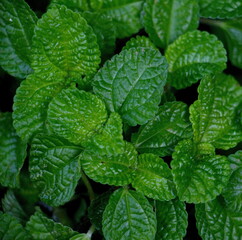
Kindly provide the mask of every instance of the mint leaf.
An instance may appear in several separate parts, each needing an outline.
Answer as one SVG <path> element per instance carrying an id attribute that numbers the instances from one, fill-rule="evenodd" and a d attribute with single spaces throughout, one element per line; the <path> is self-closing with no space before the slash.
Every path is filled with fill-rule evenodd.
<path id="1" fill-rule="evenodd" d="M 227 184 L 230 174 L 230 170 L 229 163 L 226 157 L 217 155 L 200 155 L 196 145 L 190 140 L 184 140 L 176 146 L 175 151 L 172 155 L 173 159 L 171 163 L 173 177 L 177 188 L 177 192 L 178 196 L 181 201 L 185 201 L 191 203 L 195 203 L 206 202 L 213 199 L 221 193 L 223 189 Z"/>
<path id="2" fill-rule="evenodd" d="M 55 136 L 51 136 L 37 135 L 33 140 L 31 148 L 30 168 L 31 178 L 41 190 L 40 196 L 41 200 L 48 204 L 52 206 L 57 206 L 61 205 L 70 200 L 74 193 L 75 188 L 81 176 L 79 162 L 77 158 L 81 151 L 80 147 L 74 146 L 66 141 Z"/>
<path id="3" fill-rule="evenodd" d="M 146 48 L 144 47 L 150 48 L 157 49 L 153 43 L 152 43 L 150 39 L 144 36 L 140 36 L 138 34 L 135 38 L 131 38 L 126 44 L 123 48 L 122 50 L 129 49 L 134 47 L 136 48 L 141 47 Z"/>
<path id="4" fill-rule="evenodd" d="M 93 84 L 95 93 L 101 97 L 105 102 L 109 111 L 119 113 L 124 121 L 133 126 L 146 123 L 149 119 L 153 117 L 157 110 L 166 80 L 167 72 L 167 64 L 165 59 L 158 50 L 143 48 L 130 48 L 132 49 L 122 51 L 119 55 L 115 55 L 111 60 L 106 62 L 99 72 L 95 75 Z"/>
<path id="5" fill-rule="evenodd" d="M 88 139 L 100 129 L 106 120 L 107 114 L 104 103 L 96 96 L 90 93 L 75 88 L 63 89 L 56 97 L 55 96 L 49 105 L 48 114 L 47 118 L 51 128 L 53 129 L 55 133 L 75 144 L 81 144 L 85 143 Z"/>
<path id="6" fill-rule="evenodd" d="M 220 74 L 213 77 L 207 77 L 202 80 L 199 86 L 198 91 L 199 93 L 198 100 L 193 103 L 190 108 L 190 112 L 191 116 L 190 119 L 192 123 L 194 134 L 194 140 L 199 143 L 204 142 L 212 143 L 215 147 L 219 147 L 223 149 L 228 149 L 235 146 L 238 142 L 242 140 L 242 132 L 241 127 L 239 122 L 237 123 L 236 109 L 241 102 L 242 88 L 238 84 L 234 78 L 230 76 Z"/>
<path id="7" fill-rule="evenodd" d="M 37 18 L 35 14 L 30 8 L 26 2 L 22 0 L 2 0 L 0 4 L 0 13 L 1 17 L 0 26 L 0 39 L 1 37 L 0 46 L 1 51 L 0 58 L 0 64 L 3 69 L 13 76 L 21 78 L 25 78 L 32 70 L 30 66 L 31 47 L 34 30 L 37 20 Z"/>
<path id="8" fill-rule="evenodd" d="M 19 187 L 19 174 L 24 162 L 26 156 L 26 152 L 27 144 L 20 139 L 17 135 L 15 130 L 12 124 L 12 113 L 0 113 L 0 166 L 1 164 L 0 173 L 0 185 L 13 188 Z"/>
<path id="9" fill-rule="evenodd" d="M 140 193 L 131 190 L 125 189 L 117 189 L 111 196 L 108 204 L 104 212 L 102 224 L 103 224 L 103 230 L 104 236 L 106 240 L 122 240 L 126 239 L 139 240 L 141 239 L 146 240 L 154 239 L 156 230 L 156 221 L 155 214 L 151 206 L 146 198 Z"/>
<path id="10" fill-rule="evenodd" d="M 141 154 L 138 158 L 137 164 L 137 168 L 135 172 L 134 180 L 132 181 L 132 185 L 136 190 L 141 192 L 145 195 L 156 200 L 167 201 L 171 199 L 175 198 L 176 194 L 175 183 L 174 185 L 171 170 L 167 164 L 162 159 L 155 155 L 151 154 Z"/>
<path id="11" fill-rule="evenodd" d="M 200 15 L 207 18 L 223 18 L 223 19 L 227 18 L 231 18 L 242 17 L 242 2 L 237 0 L 225 0 L 227 1 L 221 0 L 199 0 L 200 11 Z"/>
<path id="12" fill-rule="evenodd" d="M 198 4 L 196 0 L 185 0 L 181 1 L 177 0 L 166 1 L 158 0 L 146 0 L 143 8 L 142 17 L 142 21 L 146 31 L 149 35 L 151 39 L 157 47 L 166 48 L 169 44 L 175 40 L 181 35 L 188 31 L 195 30 L 198 26 L 199 15 L 198 14 Z"/>
<path id="13" fill-rule="evenodd" d="M 170 155 L 174 150 L 175 145 L 184 138 L 191 138 L 192 132 L 191 125 L 188 118 L 188 109 L 185 103 L 179 102 L 168 102 L 161 106 L 160 107 L 158 112 L 155 117 L 151 120 L 145 125 L 141 126 L 137 134 L 133 135 L 133 141 L 137 150 L 142 153 L 152 153 L 156 154 L 160 156 L 165 156 Z"/>
<path id="14" fill-rule="evenodd" d="M 56 4 L 64 5 L 68 8 L 72 10 L 77 12 L 80 11 L 85 11 L 89 10 L 89 6 L 88 2 L 92 2 L 94 0 L 70 0 L 72 1 L 68 0 L 51 0 L 51 4 L 50 4 L 49 8 Z"/>
<path id="15" fill-rule="evenodd" d="M 226 60 L 227 62 L 226 52 L 221 42 L 213 35 L 209 34 L 206 32 L 197 31 L 193 31 L 182 35 L 173 43 L 168 47 L 165 55 L 169 64 L 169 72 L 168 79 L 173 87 L 179 89 L 187 87 L 191 85 L 206 76 L 210 74 L 214 74 L 223 71 L 226 67 Z"/>
<path id="16" fill-rule="evenodd" d="M 185 235 L 186 235 L 186 231 L 188 224 L 188 215 L 186 211 L 186 204 L 176 199 L 173 200 L 169 201 L 156 201 L 155 204 L 157 223 L 157 227 L 156 240 L 182 240 Z"/>
<path id="17" fill-rule="evenodd" d="M 69 239 L 70 240 L 91 240 L 91 236 L 90 236 L 87 234 L 80 234 L 76 235 Z"/>
<path id="18" fill-rule="evenodd" d="M 119 186 L 123 186 L 131 183 L 132 181 L 136 164 L 137 153 L 134 148 L 132 144 L 125 142 L 124 150 L 122 154 L 108 155 L 101 155 L 97 152 L 96 154 L 87 150 L 82 153 L 80 157 L 81 161 L 81 165 L 86 174 L 92 179 L 97 182 L 104 184 Z"/>
<path id="19" fill-rule="evenodd" d="M 199 233 L 203 240 L 215 240 L 220 239 L 229 240 L 231 239 L 236 240 L 240 240 L 242 232 L 241 229 L 242 222 L 241 217 L 242 212 L 238 208 L 235 212 L 228 209 L 222 197 L 218 197 L 218 198 L 212 201 L 208 202 L 204 204 L 200 204 L 196 205 L 196 218 L 197 226 Z"/>

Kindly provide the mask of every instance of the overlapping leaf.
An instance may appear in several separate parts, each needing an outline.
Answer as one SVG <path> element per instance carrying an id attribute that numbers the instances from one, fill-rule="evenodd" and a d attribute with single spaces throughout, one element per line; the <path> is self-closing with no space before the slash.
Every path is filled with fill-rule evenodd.
<path id="1" fill-rule="evenodd" d="M 188 110 L 186 104 L 179 102 L 168 102 L 160 107 L 158 112 L 155 117 L 151 120 L 145 125 L 140 128 L 137 134 L 133 135 L 133 141 L 137 150 L 142 153 L 148 152 L 156 154 L 160 156 L 165 156 L 170 155 L 173 151 L 175 146 L 178 142 L 184 138 L 190 138 L 192 134 L 191 124 L 188 119 Z"/>
<path id="2" fill-rule="evenodd" d="M 198 14 L 198 2 L 195 0 L 182 0 L 184 1 L 176 0 L 146 0 L 143 10 L 142 17 L 142 21 L 146 31 L 157 47 L 166 48 L 169 44 L 175 40 L 181 35 L 188 31 L 195 30 L 198 26 L 199 15 Z"/>
<path id="3" fill-rule="evenodd" d="M 132 49 L 122 51 L 119 55 L 115 55 L 111 60 L 106 62 L 99 72 L 95 75 L 93 84 L 94 86 L 94 92 L 104 100 L 108 109 L 112 112 L 114 111 L 119 113 L 124 121 L 133 126 L 146 123 L 149 119 L 153 117 L 158 109 L 158 107 L 166 80 L 167 72 L 167 64 L 165 59 L 158 50 L 145 48 L 130 48 Z"/>
<path id="4" fill-rule="evenodd" d="M 227 184 L 230 174 L 230 169 L 228 160 L 225 156 L 213 155 L 214 154 L 201 156 L 196 148 L 198 147 L 190 140 L 184 140 L 178 144 L 173 155 L 173 159 L 171 163 L 172 168 L 172 172 L 177 189 L 177 193 L 180 200 L 185 201 L 191 203 L 195 203 L 206 202 L 213 199 L 221 193 L 223 189 Z"/>
<path id="5" fill-rule="evenodd" d="M 1 53 L 0 56 L 0 66 L 10 74 L 16 77 L 25 78 L 32 70 L 30 66 L 30 60 L 32 40 L 33 35 L 35 26 L 37 21 L 37 18 L 35 14 L 24 0 L 2 0 L 0 4 L 0 13 L 1 17 L 0 24 L 0 39 L 1 37 L 0 46 Z"/>
<path id="6" fill-rule="evenodd" d="M 145 47 L 156 49 L 155 45 L 153 44 L 149 38 L 144 36 L 139 36 L 139 35 L 134 38 L 131 38 L 126 44 L 123 49 L 123 50 L 128 49 L 135 47 L 135 48 L 140 47 L 146 48 Z"/>
<path id="7" fill-rule="evenodd" d="M 103 230 L 104 236 L 106 240 L 124 240 L 128 239 L 137 240 L 147 240 L 154 239 L 156 230 L 156 218 L 152 208 L 147 199 L 140 193 L 131 190 L 125 189 L 119 189 L 114 192 L 111 196 L 108 204 L 104 212 L 102 224 L 103 224 Z"/>
<path id="8" fill-rule="evenodd" d="M 181 36 L 173 43 L 168 47 L 165 55 L 169 64 L 169 80 L 172 86 L 178 89 L 187 87 L 191 85 L 206 76 L 206 75 L 213 74 L 223 71 L 225 69 L 227 60 L 226 53 L 222 43 L 213 35 L 209 34 L 206 32 L 196 31 L 192 31 L 194 32 L 189 32 Z"/>

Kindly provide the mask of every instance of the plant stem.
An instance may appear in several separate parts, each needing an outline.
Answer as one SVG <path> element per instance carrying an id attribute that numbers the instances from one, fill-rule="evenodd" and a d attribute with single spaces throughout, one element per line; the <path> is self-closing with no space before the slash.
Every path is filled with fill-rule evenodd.
<path id="1" fill-rule="evenodd" d="M 205 18 L 201 18 L 200 21 L 200 23 L 205 24 L 210 26 L 221 27 L 222 27 L 224 23 L 222 21 L 209 19 Z"/>
<path id="2" fill-rule="evenodd" d="M 87 233 L 87 235 L 91 240 L 91 237 L 95 230 L 95 226 L 93 225 L 91 225 L 91 226 Z"/>
<path id="3" fill-rule="evenodd" d="M 82 179 L 87 189 L 90 200 L 90 201 L 94 200 L 95 196 L 95 194 L 89 181 L 87 177 L 83 171 L 81 170 Z"/>

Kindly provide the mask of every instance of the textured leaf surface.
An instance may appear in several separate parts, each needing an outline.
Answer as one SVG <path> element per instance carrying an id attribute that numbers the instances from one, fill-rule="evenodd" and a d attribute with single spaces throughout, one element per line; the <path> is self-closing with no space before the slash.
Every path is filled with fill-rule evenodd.
<path id="1" fill-rule="evenodd" d="M 242 17 L 242 2 L 239 0 L 225 0 L 227 1 L 221 0 L 201 0 L 199 1 L 200 11 L 200 15 L 207 18 L 223 18 L 223 19 L 227 18 L 231 18 Z"/>
<path id="2" fill-rule="evenodd" d="M 83 75 L 91 74 L 95 72 L 100 61 L 100 54 L 95 34 L 93 32 L 92 28 L 87 24 L 86 20 L 81 17 L 80 14 L 74 12 L 61 5 L 55 5 L 44 14 L 37 24 L 34 35 L 32 49 L 33 47 L 33 57 L 31 67 L 37 72 L 48 71 L 53 74 L 58 73 L 63 77 L 73 79 L 76 81 Z"/>
<path id="3" fill-rule="evenodd" d="M 141 127 L 138 132 L 133 138 L 135 146 L 138 151 L 142 153 L 152 153 L 156 154 L 160 156 L 164 156 L 171 155 L 177 143 L 184 138 L 189 138 L 192 136 L 192 132 L 191 125 L 188 118 L 188 109 L 185 103 L 179 102 L 168 102 L 161 106 L 156 116 L 145 125 Z"/>
<path id="4" fill-rule="evenodd" d="M 198 4 L 196 0 L 182 0 L 184 1 L 176 0 L 146 0 L 146 4 L 145 2 L 142 15 L 142 21 L 146 31 L 149 35 L 151 39 L 157 47 L 166 48 L 167 46 L 181 35 L 188 31 L 195 30 L 198 26 L 199 15 L 198 14 Z"/>
<path id="5" fill-rule="evenodd" d="M 55 136 L 49 136 L 37 135 L 33 140 L 31 148 L 30 170 L 31 174 L 31 179 L 37 182 L 37 184 L 41 190 L 40 196 L 41 200 L 48 204 L 52 206 L 57 206 L 61 205 L 70 200 L 70 198 L 74 195 L 74 191 L 80 177 L 80 166 L 77 157 L 80 154 L 81 150 L 79 147 L 74 146 L 66 141 Z"/>
<path id="6" fill-rule="evenodd" d="M 87 234 L 80 234 L 76 235 L 69 239 L 70 240 L 91 240 L 91 236 L 90 236 Z"/>
<path id="7" fill-rule="evenodd" d="M 135 48 L 140 47 L 146 48 L 145 47 L 149 48 L 158 49 L 155 46 L 148 37 L 143 36 L 139 36 L 139 35 L 134 38 L 132 38 L 128 41 L 123 49 L 123 50 L 128 49 L 135 47 Z"/>
<path id="8" fill-rule="evenodd" d="M 14 100 L 13 111 L 14 126 L 18 134 L 23 140 L 27 141 L 31 140 L 36 133 L 46 131 L 46 125 L 47 111 L 49 103 L 55 95 L 61 91 L 61 89 L 65 87 L 65 84 L 60 77 L 51 77 L 49 73 L 44 73 L 42 74 L 32 74 L 25 80 L 21 84 L 17 91 Z"/>
<path id="9" fill-rule="evenodd" d="M 184 140 L 178 144 L 173 155 L 173 159 L 171 163 L 172 168 L 172 172 L 177 189 L 178 196 L 181 201 L 185 201 L 191 203 L 196 203 L 205 202 L 213 199 L 221 193 L 223 188 L 226 186 L 230 175 L 230 169 L 228 160 L 225 156 L 213 155 L 206 155 L 202 156 L 197 152 L 196 145 L 190 140 Z"/>
<path id="10" fill-rule="evenodd" d="M 96 132 L 98 131 L 101 126 L 106 122 L 107 114 L 104 103 L 96 96 L 90 93 L 73 88 L 63 90 L 53 99 L 49 105 L 48 114 L 48 120 L 51 126 L 55 133 L 75 144 L 82 144 Z"/>
<path id="11" fill-rule="evenodd" d="M 226 66 L 227 57 L 226 56 L 226 52 L 221 42 L 213 35 L 209 34 L 206 32 L 196 31 L 192 31 L 194 32 L 189 32 L 181 36 L 173 43 L 168 47 L 165 55 L 169 64 L 169 80 L 172 86 L 178 89 L 187 87 L 191 85 L 206 76 L 206 75 L 213 74 L 220 72 L 224 70 Z"/>
<path id="12" fill-rule="evenodd" d="M 10 74 L 16 77 L 25 78 L 32 70 L 30 66 L 31 44 L 35 26 L 37 21 L 37 18 L 35 14 L 30 8 L 26 2 L 22 0 L 2 0 L 0 4 L 0 13 L 1 17 L 0 22 L 0 39 L 1 37 L 0 46 L 1 53 L 0 56 L 0 66 Z"/>
<path id="13" fill-rule="evenodd" d="M 162 159 L 155 155 L 151 154 L 143 154 L 139 156 L 137 164 L 137 168 L 135 172 L 134 180 L 132 181 L 132 185 L 136 190 L 141 192 L 145 195 L 153 199 L 164 201 L 167 201 L 176 197 L 176 192 L 175 185 L 173 182 L 172 174 L 170 169 L 168 165 Z"/>
<path id="14" fill-rule="evenodd" d="M 0 170 L 0 184 L 3 186 L 15 188 L 15 187 L 19 187 L 19 174 L 24 162 L 26 156 L 26 152 L 27 144 L 25 143 L 18 137 L 12 124 L 12 117 L 11 113 L 0 113 Z"/>
<path id="15" fill-rule="evenodd" d="M 186 233 L 186 231 L 188 224 L 188 215 L 186 211 L 186 204 L 176 199 L 175 200 L 167 201 L 156 201 L 155 207 L 156 211 L 157 223 L 157 227 L 156 240 L 182 240 Z"/>
<path id="16" fill-rule="evenodd" d="M 84 151 L 81 156 L 81 164 L 83 169 L 88 176 L 95 181 L 104 184 L 119 186 L 123 186 L 131 183 L 133 177 L 136 164 L 137 153 L 131 143 L 126 142 L 123 153 L 114 155 L 100 155 L 97 151 L 97 154 L 89 151 Z"/>
<path id="17" fill-rule="evenodd" d="M 238 142 L 242 140 L 242 130 L 240 123 L 234 122 L 238 120 L 236 114 L 236 109 L 241 101 L 242 92 L 242 88 L 238 84 L 234 78 L 230 76 L 220 74 L 213 77 L 209 77 L 202 79 L 198 89 L 199 94 L 198 99 L 190 108 L 190 112 L 191 116 L 190 119 L 192 123 L 194 134 L 194 138 L 196 142 L 205 142 L 212 143 L 216 147 L 220 147 L 224 149 L 227 149 L 235 146 Z"/>
<path id="18" fill-rule="evenodd" d="M 38 211 L 33 215 L 32 215 L 29 221 L 26 226 L 27 231 L 32 235 L 32 239 L 35 240 L 45 239 L 52 240 L 57 240 L 55 239 L 62 240 L 66 240 L 78 234 L 78 233 L 74 231 L 70 228 L 63 225 L 45 217 L 43 213 L 42 213 Z"/>
<path id="19" fill-rule="evenodd" d="M 146 198 L 140 193 L 131 190 L 125 189 L 119 189 L 114 192 L 111 196 L 108 204 L 104 212 L 103 217 L 103 230 L 104 236 L 106 240 L 124 240 L 128 239 L 137 240 L 149 240 L 154 239 L 156 230 L 156 221 L 155 214 L 151 206 Z"/>
<path id="20" fill-rule="evenodd" d="M 242 235 L 242 220 L 241 216 L 242 214 L 241 210 L 231 211 L 228 209 L 224 201 L 221 197 L 219 197 L 212 201 L 208 202 L 204 204 L 200 204 L 196 205 L 196 218 L 197 226 L 199 233 L 203 240 L 215 240 L 219 239 L 228 240 L 240 240 Z"/>
<path id="21" fill-rule="evenodd" d="M 59 4 L 64 5 L 70 9 L 74 11 L 85 11 L 89 10 L 89 6 L 88 2 L 92 2 L 94 0 L 87 1 L 89 0 L 70 0 L 72 1 L 68 0 L 51 0 L 51 6 L 50 4 L 51 8 L 54 4 Z"/>
<path id="22" fill-rule="evenodd" d="M 123 120 L 132 126 L 139 124 L 143 124 L 153 117 L 158 109 L 158 107 L 166 80 L 167 74 L 167 64 L 165 59 L 158 50 L 145 48 L 133 48 L 131 49 L 122 51 L 119 55 L 115 55 L 111 60 L 106 62 L 99 72 L 95 75 L 93 84 L 95 93 L 102 97 L 106 104 L 108 109 L 112 112 L 117 112 L 121 115 Z"/>

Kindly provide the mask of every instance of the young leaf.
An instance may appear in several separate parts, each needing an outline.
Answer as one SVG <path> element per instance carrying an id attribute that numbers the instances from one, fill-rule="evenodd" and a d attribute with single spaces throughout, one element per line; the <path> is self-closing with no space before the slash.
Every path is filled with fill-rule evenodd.
<path id="1" fill-rule="evenodd" d="M 40 72 L 47 71 L 54 75 L 56 73 L 60 74 L 63 78 L 68 78 L 76 81 L 83 75 L 91 74 L 95 72 L 100 62 L 100 54 L 97 43 L 95 34 L 93 32 L 92 28 L 87 24 L 86 20 L 81 17 L 80 14 L 73 12 L 62 5 L 55 5 L 44 14 L 38 22 L 36 27 L 32 45 L 33 51 L 32 63 L 31 65 L 36 72 Z"/>
<path id="2" fill-rule="evenodd" d="M 32 39 L 37 19 L 35 14 L 24 0 L 2 0 L 0 4 L 0 13 L 1 17 L 0 26 L 0 39 L 1 37 L 0 46 L 1 51 L 0 58 L 0 64 L 3 69 L 13 76 L 21 78 L 25 78 L 32 70 L 30 66 L 30 60 Z"/>
<path id="3" fill-rule="evenodd" d="M 90 10 L 89 7 L 90 7 L 88 2 L 92 2 L 94 0 L 51 0 L 51 4 L 50 4 L 49 8 L 56 4 L 64 5 L 68 8 L 72 10 L 77 12 L 82 11 L 86 11 Z"/>
<path id="4" fill-rule="evenodd" d="M 152 208 L 147 199 L 140 193 L 131 190 L 125 189 L 117 189 L 111 196 L 108 204 L 105 210 L 103 215 L 103 219 L 102 223 L 104 236 L 106 240 L 124 240 L 128 239 L 137 240 L 149 240 L 154 239 L 156 230 L 156 218 Z"/>
<path id="5" fill-rule="evenodd" d="M 136 164 L 137 153 L 134 148 L 132 144 L 125 142 L 124 150 L 122 154 L 108 155 L 101 155 L 97 152 L 96 154 L 91 151 L 86 150 L 82 153 L 80 158 L 82 167 L 85 172 L 89 177 L 95 181 L 100 183 L 118 186 L 122 186 L 130 184 L 132 181 Z"/>
<path id="6" fill-rule="evenodd" d="M 192 123 L 194 134 L 194 138 L 195 142 L 200 143 L 205 142 L 212 143 L 216 147 L 220 147 L 224 149 L 228 149 L 235 146 L 238 142 L 242 140 L 242 131 L 239 121 L 237 124 L 236 115 L 236 109 L 241 101 L 242 89 L 233 77 L 222 74 L 219 74 L 213 77 L 207 77 L 202 80 L 199 86 L 198 91 L 199 95 L 198 100 L 193 103 L 190 108 L 190 112 L 191 116 L 190 119 Z M 225 137 L 228 137 L 227 142 Z"/>
<path id="7" fill-rule="evenodd" d="M 25 143 L 18 137 L 12 124 L 12 117 L 11 113 L 0 113 L 0 166 L 1 164 L 0 171 L 0 185 L 13 188 L 19 187 L 19 174 L 24 162 L 26 156 L 26 152 L 27 144 Z"/>
<path id="8" fill-rule="evenodd" d="M 81 151 L 80 147 L 74 146 L 66 141 L 55 136 L 49 136 L 37 135 L 33 140 L 31 148 L 30 169 L 31 179 L 37 182 L 37 184 L 41 190 L 40 196 L 41 200 L 48 204 L 52 206 L 57 206 L 61 205 L 70 200 L 74 193 L 75 188 L 81 176 L 79 162 L 77 158 Z"/>
<path id="9" fill-rule="evenodd" d="M 157 225 L 156 240 L 182 240 L 186 233 L 186 231 L 188 224 L 188 215 L 186 211 L 186 204 L 176 199 L 173 200 L 169 201 L 156 201 L 155 206 L 156 211 Z"/>
<path id="10" fill-rule="evenodd" d="M 107 118 L 107 114 L 104 103 L 95 95 L 75 88 L 63 89 L 56 97 L 55 96 L 49 105 L 48 114 L 47 118 L 51 128 L 53 129 L 55 133 L 66 139 L 72 143 L 80 145 L 84 143 L 93 135 L 100 129 L 105 122 Z"/>
<path id="11" fill-rule="evenodd" d="M 242 221 L 241 217 L 242 211 L 238 209 L 236 211 L 232 211 L 228 209 L 222 197 L 219 197 L 214 200 L 204 204 L 200 204 L 196 205 L 196 220 L 197 226 L 199 233 L 203 240 L 215 240 L 219 239 L 228 240 L 240 240 L 242 232 L 241 229 Z"/>
<path id="12" fill-rule="evenodd" d="M 199 0 L 200 11 L 200 15 L 207 18 L 220 18 L 224 19 L 229 18 L 233 18 L 242 17 L 242 2 L 237 0 L 225 0 L 227 1 L 221 0 Z"/>
<path id="13" fill-rule="evenodd" d="M 137 163 L 137 168 L 135 172 L 134 179 L 132 182 L 132 185 L 136 190 L 153 199 L 164 201 L 170 200 L 176 197 L 176 192 L 175 185 L 173 182 L 172 174 L 170 169 L 168 165 L 162 159 L 155 155 L 151 154 L 143 154 L 139 155 Z"/>
<path id="14" fill-rule="evenodd" d="M 157 49 L 153 43 L 152 43 L 150 39 L 144 36 L 139 36 L 138 34 L 135 38 L 131 38 L 126 44 L 123 48 L 122 50 L 129 49 L 134 47 L 135 48 L 141 47 L 143 48 L 147 48 L 145 47 L 150 48 Z"/>
<path id="15" fill-rule="evenodd" d="M 159 108 L 159 110 L 155 117 L 151 120 L 145 125 L 141 126 L 137 134 L 133 135 L 133 141 L 137 150 L 142 153 L 152 153 L 156 154 L 160 156 L 165 156 L 170 155 L 174 150 L 175 145 L 181 140 L 185 138 L 189 138 L 192 136 L 192 132 L 191 125 L 188 118 L 188 109 L 185 103 L 179 102 L 167 102 Z"/>
<path id="16" fill-rule="evenodd" d="M 181 201 L 185 201 L 191 203 L 195 203 L 206 202 L 213 199 L 221 193 L 223 189 L 227 184 L 230 174 L 230 170 L 229 163 L 226 157 L 222 156 L 214 155 L 200 155 L 196 148 L 197 146 L 190 140 L 184 140 L 177 145 L 173 154 L 173 159 L 171 163 L 172 168 L 172 172 L 177 189 L 178 196 Z"/>
<path id="17" fill-rule="evenodd" d="M 187 87 L 191 85 L 206 76 L 210 74 L 214 74 L 220 72 L 224 70 L 226 66 L 227 57 L 226 56 L 226 52 L 221 42 L 213 35 L 209 34 L 206 32 L 196 31 L 192 31 L 194 32 L 189 32 L 181 36 L 173 43 L 168 47 L 165 55 L 169 64 L 169 72 L 168 79 L 173 87 L 179 89 Z"/>
<path id="18" fill-rule="evenodd" d="M 154 116 L 158 108 L 158 107 L 166 80 L 167 74 L 167 64 L 165 59 L 158 50 L 147 48 L 130 48 L 132 49 L 122 51 L 119 55 L 115 55 L 111 60 L 106 62 L 99 72 L 95 75 L 93 84 L 94 88 L 94 92 L 102 98 L 111 112 L 118 112 L 121 116 L 123 120 L 132 126 L 145 123 Z"/>
<path id="19" fill-rule="evenodd" d="M 169 44 L 175 40 L 181 35 L 188 31 L 195 30 L 198 26 L 199 19 L 198 10 L 198 5 L 197 0 L 182 0 L 184 1 L 176 0 L 146 0 L 143 10 L 142 15 L 142 21 L 146 31 L 149 35 L 151 39 L 157 47 L 166 48 Z"/>

